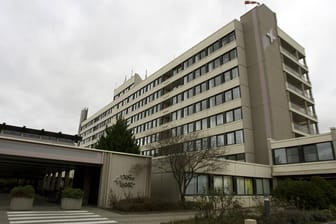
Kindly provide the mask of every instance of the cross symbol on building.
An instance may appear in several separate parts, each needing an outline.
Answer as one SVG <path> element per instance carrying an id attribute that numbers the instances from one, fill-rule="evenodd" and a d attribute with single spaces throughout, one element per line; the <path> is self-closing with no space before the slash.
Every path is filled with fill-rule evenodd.
<path id="1" fill-rule="evenodd" d="M 268 33 L 266 33 L 266 35 L 268 38 L 271 44 L 275 41 L 276 37 L 273 32 L 273 28 L 272 27 Z"/>

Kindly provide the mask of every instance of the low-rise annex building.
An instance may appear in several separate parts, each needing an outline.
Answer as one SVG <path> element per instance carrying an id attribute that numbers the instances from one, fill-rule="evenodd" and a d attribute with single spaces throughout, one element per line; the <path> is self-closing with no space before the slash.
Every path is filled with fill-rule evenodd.
<path id="1" fill-rule="evenodd" d="M 46 197 L 50 200 L 58 200 L 61 192 L 65 187 L 70 186 L 83 189 L 85 193 L 84 198 L 84 204 L 96 205 L 100 207 L 110 207 L 109 200 L 111 194 L 118 198 L 123 198 L 127 194 L 142 197 L 150 197 L 151 177 L 151 158 L 146 156 L 114 152 L 104 150 L 92 149 L 77 146 L 76 143 L 78 136 L 69 135 L 65 134 L 14 126 L 5 124 L 0 124 L 0 192 L 8 192 L 10 188 L 18 184 L 22 185 L 29 184 L 33 185 L 38 194 Z M 134 180 L 135 185 L 126 192 L 115 181 L 123 175 L 131 175 Z"/>

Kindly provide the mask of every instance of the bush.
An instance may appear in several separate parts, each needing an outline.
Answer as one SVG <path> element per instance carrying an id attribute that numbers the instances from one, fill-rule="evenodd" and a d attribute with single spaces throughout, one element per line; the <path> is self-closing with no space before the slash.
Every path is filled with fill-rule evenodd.
<path id="1" fill-rule="evenodd" d="M 273 195 L 274 197 L 282 201 L 293 203 L 297 208 L 304 209 L 325 209 L 336 202 L 336 190 L 330 183 L 323 179 L 319 177 L 312 177 L 311 181 L 299 180 L 290 180 L 280 181 L 275 189 L 274 188 Z"/>
<path id="2" fill-rule="evenodd" d="M 74 188 L 68 187 L 64 189 L 62 193 L 62 198 L 69 198 L 78 199 L 83 198 L 84 192 L 84 191 L 78 188 Z"/>
<path id="3" fill-rule="evenodd" d="M 32 185 L 25 185 L 27 186 L 22 186 L 14 187 L 10 192 L 10 197 L 20 197 L 29 198 L 33 198 L 35 194 L 35 191 Z"/>

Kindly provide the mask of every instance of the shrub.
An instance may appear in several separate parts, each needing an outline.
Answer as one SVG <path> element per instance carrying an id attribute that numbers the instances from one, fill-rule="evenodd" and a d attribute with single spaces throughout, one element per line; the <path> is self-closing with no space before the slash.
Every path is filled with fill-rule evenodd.
<path id="1" fill-rule="evenodd" d="M 35 194 L 35 191 L 33 187 L 34 186 L 28 185 L 24 186 L 22 186 L 14 187 L 10 192 L 10 196 L 13 197 L 20 197 L 29 198 L 33 198 Z"/>
<path id="2" fill-rule="evenodd" d="M 84 192 L 84 191 L 78 188 L 74 188 L 68 187 L 64 189 L 62 193 L 62 198 L 69 198 L 78 199 L 83 198 Z"/>
<path id="3" fill-rule="evenodd" d="M 278 199 L 284 201 L 291 203 L 294 203 L 295 206 L 302 209 L 324 209 L 328 208 L 331 204 L 335 204 L 336 198 L 336 189 L 329 183 L 325 180 L 319 177 L 312 177 L 311 181 L 299 180 L 290 180 L 280 181 L 276 187 L 273 192 L 273 196 Z"/>

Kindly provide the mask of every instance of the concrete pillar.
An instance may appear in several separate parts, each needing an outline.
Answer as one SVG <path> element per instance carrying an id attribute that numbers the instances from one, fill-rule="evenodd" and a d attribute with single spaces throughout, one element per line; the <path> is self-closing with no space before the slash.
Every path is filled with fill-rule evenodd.
<path id="1" fill-rule="evenodd" d="M 51 189 L 50 184 L 51 186 L 52 174 L 53 173 L 49 173 L 48 176 L 46 188 L 47 192 L 48 191 Z"/>
<path id="2" fill-rule="evenodd" d="M 69 184 L 70 181 L 69 176 L 69 170 L 66 170 L 65 173 L 65 179 L 64 184 L 64 188 L 69 186 L 70 182 Z"/>
<path id="3" fill-rule="evenodd" d="M 62 174 L 62 171 L 58 171 L 57 174 L 57 179 L 55 188 L 57 191 L 61 189 Z"/>
<path id="4" fill-rule="evenodd" d="M 254 219 L 245 219 L 244 222 L 244 224 L 257 224 L 257 221 Z"/>
<path id="5" fill-rule="evenodd" d="M 56 179 L 57 177 L 56 176 L 56 172 L 54 172 L 51 179 L 50 190 L 53 191 L 55 190 Z"/>

